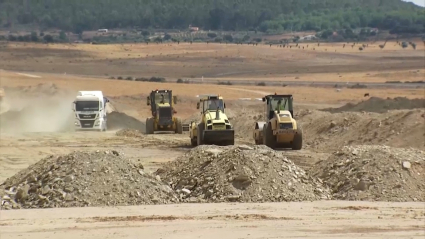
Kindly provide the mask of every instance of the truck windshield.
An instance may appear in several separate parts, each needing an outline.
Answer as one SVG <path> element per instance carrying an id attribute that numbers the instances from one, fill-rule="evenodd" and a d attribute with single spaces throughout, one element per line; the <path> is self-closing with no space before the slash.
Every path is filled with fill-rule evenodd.
<path id="1" fill-rule="evenodd" d="M 279 98 L 275 98 L 270 100 L 272 101 L 270 102 L 272 110 L 292 110 L 292 106 L 288 98 L 284 98 L 278 99 Z M 281 101 L 279 106 L 279 100 Z"/>
<path id="2" fill-rule="evenodd" d="M 99 102 L 97 101 L 76 101 L 75 108 L 76 106 L 76 111 L 99 111 Z"/>
<path id="3" fill-rule="evenodd" d="M 219 99 L 209 99 L 211 100 L 204 101 L 204 110 L 217 110 L 217 108 L 222 111 L 224 112 L 224 105 L 223 100 Z"/>
<path id="4" fill-rule="evenodd" d="M 171 98 L 169 93 L 168 92 L 166 93 L 156 93 L 155 96 L 155 102 L 156 104 L 160 104 L 169 103 L 170 105 L 170 98 Z"/>

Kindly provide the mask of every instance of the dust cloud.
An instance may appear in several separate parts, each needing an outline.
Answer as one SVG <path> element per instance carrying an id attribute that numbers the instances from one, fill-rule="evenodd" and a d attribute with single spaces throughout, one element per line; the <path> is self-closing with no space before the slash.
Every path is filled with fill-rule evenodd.
<path id="1" fill-rule="evenodd" d="M 6 133 L 10 134 L 32 132 L 50 132 L 73 131 L 73 125 L 74 119 L 71 107 L 72 101 L 74 100 L 75 94 L 71 93 L 59 92 L 54 84 L 43 84 L 35 86 L 18 89 L 10 89 L 6 91 L 6 95 L 4 98 L 4 104 L 6 104 L 8 109 L 0 115 L 0 133 Z"/>

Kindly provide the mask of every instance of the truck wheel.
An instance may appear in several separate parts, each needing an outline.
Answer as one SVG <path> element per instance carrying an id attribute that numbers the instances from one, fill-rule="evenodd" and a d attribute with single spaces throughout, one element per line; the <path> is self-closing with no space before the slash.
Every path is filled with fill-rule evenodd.
<path id="1" fill-rule="evenodd" d="M 152 118 L 147 118 L 146 121 L 146 134 L 153 134 L 154 132 L 154 119 Z"/>
<path id="2" fill-rule="evenodd" d="M 204 127 L 204 123 L 200 123 L 199 125 L 198 123 L 197 130 L 197 143 L 198 147 L 199 145 L 203 145 L 204 143 L 203 137 Z"/>
<path id="3" fill-rule="evenodd" d="M 195 138 L 196 139 L 191 139 L 191 146 L 196 147 L 197 145 L 197 139 Z"/>
<path id="4" fill-rule="evenodd" d="M 275 149 L 276 145 L 276 138 L 273 134 L 273 132 L 270 122 L 265 128 L 264 136 L 265 142 L 264 144 L 269 147 L 273 149 Z"/>
<path id="5" fill-rule="evenodd" d="M 177 118 L 176 119 L 176 128 L 175 133 L 180 134 L 184 133 L 183 132 L 183 129 L 181 119 Z"/>
<path id="6" fill-rule="evenodd" d="M 297 132 L 294 137 L 292 144 L 292 149 L 295 150 L 301 150 L 302 148 L 303 138 L 303 134 L 302 127 L 299 125 L 297 125 Z"/>

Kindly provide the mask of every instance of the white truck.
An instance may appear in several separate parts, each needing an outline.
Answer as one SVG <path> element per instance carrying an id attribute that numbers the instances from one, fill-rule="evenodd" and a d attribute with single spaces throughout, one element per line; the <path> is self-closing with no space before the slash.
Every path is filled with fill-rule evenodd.
<path id="1" fill-rule="evenodd" d="M 110 101 L 104 97 L 102 91 L 79 91 L 77 96 L 75 100 L 72 105 L 72 109 L 75 114 L 75 121 L 74 125 L 76 130 L 92 130 L 107 131 L 107 125 L 106 104 Z"/>

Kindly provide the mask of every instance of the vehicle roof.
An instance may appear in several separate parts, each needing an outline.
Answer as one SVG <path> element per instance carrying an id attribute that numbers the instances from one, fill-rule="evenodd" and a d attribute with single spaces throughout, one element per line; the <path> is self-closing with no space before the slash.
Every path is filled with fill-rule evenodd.
<path id="1" fill-rule="evenodd" d="M 291 94 L 278 94 L 280 95 L 276 94 L 271 94 L 273 95 L 266 95 L 265 98 L 289 98 L 294 96 Z"/>
<path id="2" fill-rule="evenodd" d="M 152 93 L 165 93 L 172 92 L 172 90 L 152 90 Z"/>
<path id="3" fill-rule="evenodd" d="M 199 95 L 200 101 L 203 101 L 211 99 L 223 99 L 223 97 L 219 95 L 215 94 L 206 94 L 204 95 Z"/>
<path id="4" fill-rule="evenodd" d="M 76 96 L 93 96 L 103 98 L 103 92 L 101 91 L 78 91 L 78 95 Z"/>
<path id="5" fill-rule="evenodd" d="M 104 98 L 100 98 L 97 96 L 89 95 L 86 95 L 82 96 L 77 96 L 76 99 L 78 101 L 102 101 L 103 99 Z"/>

